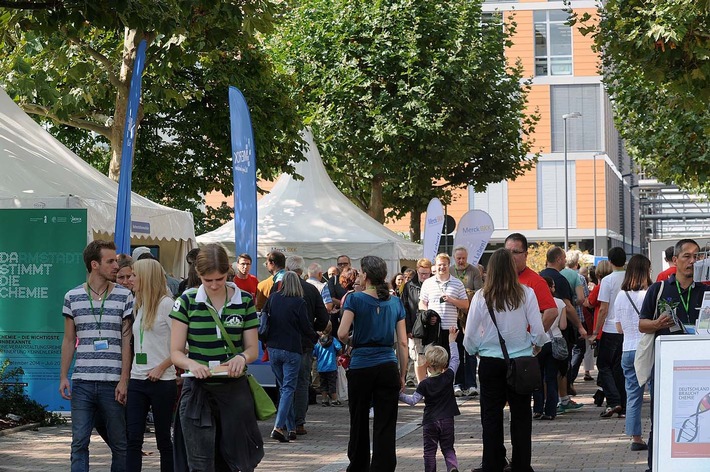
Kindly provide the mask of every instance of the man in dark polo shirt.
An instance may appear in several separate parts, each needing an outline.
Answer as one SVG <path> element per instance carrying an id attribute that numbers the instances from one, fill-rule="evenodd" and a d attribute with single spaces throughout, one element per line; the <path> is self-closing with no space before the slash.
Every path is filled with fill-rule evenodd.
<path id="1" fill-rule="evenodd" d="M 656 282 L 649 287 L 640 311 L 639 330 L 643 333 L 656 333 L 656 335 L 687 334 L 686 325 L 694 325 L 698 317 L 704 294 L 710 287 L 694 282 L 694 264 L 697 260 L 700 248 L 696 241 L 689 239 L 682 239 L 675 244 L 674 249 L 673 261 L 676 265 L 676 273 L 663 282 Z M 659 291 L 662 287 L 661 299 L 666 301 L 676 306 L 675 311 L 676 319 L 670 316 L 664 315 L 655 318 Z M 653 397 L 651 397 L 651 427 L 648 443 L 648 472 L 652 471 L 653 405 Z"/>
<path id="2" fill-rule="evenodd" d="M 574 306 L 574 296 L 568 280 L 559 272 L 566 267 L 566 252 L 560 247 L 554 246 L 547 251 L 546 258 L 546 268 L 540 272 L 540 276 L 552 278 L 555 283 L 555 295 L 564 301 L 566 306 L 566 315 L 568 323 L 567 327 L 562 332 L 568 344 L 568 366 L 571 359 L 572 347 L 576 342 L 579 336 L 583 337 L 587 335 L 586 331 L 583 326 Z M 558 382 L 558 388 L 560 400 L 560 404 L 558 410 L 558 414 L 562 414 L 566 412 L 582 408 L 583 405 L 573 401 L 568 394 L 568 385 L 566 371 L 564 375 Z"/>

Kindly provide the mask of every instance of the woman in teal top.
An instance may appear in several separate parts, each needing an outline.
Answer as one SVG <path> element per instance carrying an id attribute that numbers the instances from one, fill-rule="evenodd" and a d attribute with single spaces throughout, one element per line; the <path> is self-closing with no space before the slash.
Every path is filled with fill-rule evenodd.
<path id="1" fill-rule="evenodd" d="M 350 436 L 348 448 L 349 465 L 347 470 L 351 472 L 373 470 L 384 472 L 395 471 L 396 464 L 395 438 L 399 392 L 404 388 L 408 357 L 404 307 L 399 298 L 390 295 L 386 281 L 387 269 L 384 260 L 375 256 L 365 256 L 361 261 L 362 272 L 358 280 L 366 290 L 350 294 L 345 301 L 343 315 L 338 332 L 339 339 L 352 345 L 351 363 L 347 373 L 350 417 Z M 372 455 L 370 459 L 369 412 L 371 404 L 374 410 Z M 396 343 L 397 356 L 393 347 Z"/>

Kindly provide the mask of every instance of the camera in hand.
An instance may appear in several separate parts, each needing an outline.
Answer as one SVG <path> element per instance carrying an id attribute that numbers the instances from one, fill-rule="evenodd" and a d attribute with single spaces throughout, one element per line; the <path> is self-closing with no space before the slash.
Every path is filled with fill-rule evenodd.
<path id="1" fill-rule="evenodd" d="M 441 296 L 439 300 L 439 303 L 444 303 L 446 302 L 446 298 L 445 296 Z"/>

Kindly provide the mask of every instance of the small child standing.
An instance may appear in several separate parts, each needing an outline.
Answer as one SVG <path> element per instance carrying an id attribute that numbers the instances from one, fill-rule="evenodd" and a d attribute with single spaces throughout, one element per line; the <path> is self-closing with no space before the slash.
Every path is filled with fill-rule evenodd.
<path id="1" fill-rule="evenodd" d="M 460 414 L 454 394 L 453 385 L 456 371 L 459 365 L 458 350 L 455 342 L 458 331 L 456 327 L 450 327 L 449 332 L 449 338 L 451 357 L 450 361 L 445 349 L 441 346 L 431 345 L 427 346 L 424 353 L 428 376 L 420 382 L 414 394 L 408 395 L 400 392 L 400 400 L 412 406 L 424 398 L 425 404 L 422 422 L 425 472 L 436 472 L 436 457 L 437 445 L 440 447 L 445 460 L 448 472 L 458 472 L 458 463 L 454 446 L 454 417 Z"/>
<path id="2" fill-rule="evenodd" d="M 341 343 L 331 335 L 331 326 L 329 323 L 319 340 L 315 345 L 313 351 L 313 355 L 317 360 L 317 369 L 320 381 L 320 387 L 322 395 L 322 406 L 337 406 L 341 405 L 337 395 L 337 356 L 342 347 Z"/>

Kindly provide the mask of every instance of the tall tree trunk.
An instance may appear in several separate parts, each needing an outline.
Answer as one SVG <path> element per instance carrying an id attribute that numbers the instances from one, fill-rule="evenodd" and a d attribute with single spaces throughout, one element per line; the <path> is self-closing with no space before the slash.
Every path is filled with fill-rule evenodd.
<path id="1" fill-rule="evenodd" d="M 412 210 L 410 213 L 410 237 L 411 241 L 416 242 L 421 241 L 421 216 L 422 212 L 419 210 Z"/>
<path id="2" fill-rule="evenodd" d="M 115 181 L 119 181 L 121 161 L 121 154 L 130 85 L 136 53 L 138 45 L 143 38 L 143 35 L 132 29 L 126 29 L 124 36 L 124 44 L 121 67 L 119 77 L 121 85 L 117 90 L 115 102 L 115 110 L 114 114 L 110 140 L 111 144 L 111 157 L 108 176 Z M 140 122 L 138 116 L 136 121 Z"/>
<path id="3" fill-rule="evenodd" d="M 368 214 L 380 223 L 384 223 L 385 221 L 383 198 L 383 177 L 380 175 L 375 175 L 372 180 L 372 189 L 370 195 L 370 200 Z"/>

